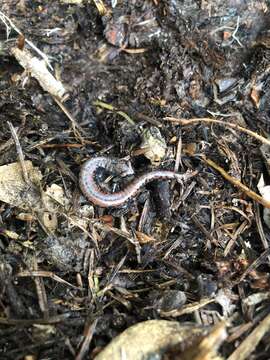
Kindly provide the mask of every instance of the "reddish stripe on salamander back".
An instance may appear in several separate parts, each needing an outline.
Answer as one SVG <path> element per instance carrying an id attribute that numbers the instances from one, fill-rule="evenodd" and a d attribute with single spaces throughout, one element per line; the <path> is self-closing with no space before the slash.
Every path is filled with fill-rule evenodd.
<path id="1" fill-rule="evenodd" d="M 139 192 L 142 187 L 151 181 L 157 179 L 175 179 L 180 182 L 184 180 L 188 177 L 186 174 L 179 174 L 172 171 L 160 170 L 149 172 L 142 175 L 131 182 L 124 190 L 113 193 L 104 193 L 95 180 L 95 175 L 98 168 L 102 168 L 107 169 L 113 167 L 111 166 L 113 159 L 106 157 L 97 157 L 89 160 L 84 163 L 81 169 L 79 179 L 80 188 L 87 199 L 94 204 L 103 207 L 120 207 Z"/>

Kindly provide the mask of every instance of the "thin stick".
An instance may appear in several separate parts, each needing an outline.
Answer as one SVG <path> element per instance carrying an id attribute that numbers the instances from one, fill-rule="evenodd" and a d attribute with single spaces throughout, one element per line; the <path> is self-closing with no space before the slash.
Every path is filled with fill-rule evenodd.
<path id="1" fill-rule="evenodd" d="M 49 317 L 49 311 L 47 294 L 45 288 L 44 282 L 42 277 L 34 277 L 34 281 L 36 286 L 36 290 L 38 298 L 39 307 L 43 314 L 45 319 L 48 319 Z M 38 266 L 36 257 L 34 257 L 33 260 L 33 266 L 34 270 L 38 271 Z"/>
<path id="2" fill-rule="evenodd" d="M 20 35 L 24 35 L 23 34 L 12 21 L 12 20 L 1 11 L 0 12 L 0 20 L 6 25 L 7 31 L 7 38 L 8 38 L 10 31 L 8 28 L 8 25 L 13 29 Z M 25 42 L 35 51 L 42 57 L 51 70 L 53 70 L 52 66 L 51 66 L 48 58 L 47 55 L 37 48 L 31 41 L 26 38 L 25 37 Z M 8 24 L 7 23 L 8 21 Z"/>
<path id="3" fill-rule="evenodd" d="M 181 160 L 182 154 L 182 135 L 180 134 L 178 141 L 177 148 L 175 164 L 174 171 L 177 172 L 179 171 L 179 163 L 182 169 L 183 168 L 182 159 Z"/>
<path id="4" fill-rule="evenodd" d="M 237 130 L 245 133 L 255 138 L 261 142 L 265 144 L 270 145 L 270 140 L 246 128 L 245 128 L 233 123 L 215 119 L 207 118 L 200 118 L 186 119 L 180 118 L 180 119 L 172 117 L 165 117 L 164 120 L 170 121 L 181 125 L 184 126 L 190 125 L 202 122 L 218 124 L 226 126 Z"/>
<path id="5" fill-rule="evenodd" d="M 22 174 L 25 182 L 26 184 L 30 184 L 29 178 L 26 166 L 25 164 L 23 152 L 18 138 L 17 133 L 15 129 L 12 124 L 13 123 L 8 122 L 7 123 L 9 127 L 15 144 L 19 159 L 22 170 Z"/>
<path id="6" fill-rule="evenodd" d="M 81 133 L 85 135 L 86 134 L 84 130 L 81 127 L 76 120 L 71 114 L 65 106 L 57 97 L 53 96 L 52 96 L 54 100 L 57 104 L 59 107 L 68 118 L 71 122 L 73 131 L 76 137 L 77 135 L 82 144 L 84 144 L 84 141 L 81 135 Z"/>
<path id="7" fill-rule="evenodd" d="M 31 271 L 26 270 L 20 272 L 15 275 L 17 277 L 41 277 L 50 278 L 55 281 L 65 285 L 68 286 L 72 287 L 74 289 L 78 290 L 82 290 L 81 288 L 74 285 L 61 278 L 50 271 L 37 270 Z"/>
<path id="8" fill-rule="evenodd" d="M 85 356 L 89 349 L 90 344 L 92 339 L 97 325 L 98 319 L 95 319 L 92 324 L 88 323 L 87 322 L 86 327 L 84 331 L 84 339 L 81 345 L 79 352 L 75 358 L 75 360 L 81 360 L 86 357 Z"/>
<path id="9" fill-rule="evenodd" d="M 243 360 L 247 359 L 251 357 L 251 354 L 255 349 L 261 340 L 269 330 L 270 328 L 270 314 L 264 318 L 261 322 L 242 342 L 237 348 L 228 358 L 228 360 Z"/>
<path id="10" fill-rule="evenodd" d="M 17 47 L 13 47 L 10 51 L 11 53 L 25 70 L 27 74 L 28 73 L 37 80 L 42 89 L 52 95 L 57 97 L 62 100 L 67 99 L 67 92 L 64 86 L 61 81 L 57 80 L 53 74 L 49 71 L 46 65 L 43 60 L 38 59 L 38 58 L 33 56 L 32 53 L 25 48 L 22 50 Z"/>
<path id="11" fill-rule="evenodd" d="M 270 208 L 270 202 L 266 200 L 242 183 L 237 179 L 231 176 L 221 167 L 213 161 L 203 156 L 202 155 L 202 160 L 219 172 L 222 176 L 236 187 L 242 191 L 249 197 L 255 201 L 261 204 L 266 208 Z"/>

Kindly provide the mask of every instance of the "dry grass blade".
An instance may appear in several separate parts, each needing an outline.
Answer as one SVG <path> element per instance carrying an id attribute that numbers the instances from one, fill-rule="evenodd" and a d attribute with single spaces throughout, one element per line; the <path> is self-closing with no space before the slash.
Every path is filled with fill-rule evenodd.
<path id="1" fill-rule="evenodd" d="M 215 300 L 210 298 L 205 298 L 207 299 L 202 299 L 198 302 L 195 302 L 182 307 L 183 308 L 178 309 L 174 309 L 170 311 L 160 311 L 161 318 L 162 317 L 176 317 L 180 316 L 184 314 L 188 314 L 192 313 L 197 310 L 198 310 L 211 303 L 215 302 Z"/>
<path id="2" fill-rule="evenodd" d="M 73 288 L 76 289 L 80 290 L 82 289 L 76 286 L 75 286 L 68 282 L 56 275 L 52 272 L 48 271 L 37 270 L 35 271 L 22 271 L 16 274 L 16 277 L 47 277 L 53 279 L 53 280 L 68 286 Z"/>
<path id="3" fill-rule="evenodd" d="M 35 324 L 54 324 L 65 321 L 67 319 L 71 316 L 71 313 L 67 313 L 63 314 L 60 314 L 55 316 L 51 316 L 51 317 L 46 319 L 42 318 L 32 319 L 12 319 L 1 317 L 0 318 L 0 324 L 12 326 L 16 325 L 23 326 L 29 326 Z"/>
<path id="4" fill-rule="evenodd" d="M 27 167 L 26 167 L 23 153 L 19 140 L 16 129 L 13 127 L 12 123 L 8 122 L 7 123 L 9 127 L 15 144 L 18 155 L 20 161 L 21 169 L 22 167 L 22 172 L 25 183 L 29 185 L 30 182 L 27 170 Z"/>

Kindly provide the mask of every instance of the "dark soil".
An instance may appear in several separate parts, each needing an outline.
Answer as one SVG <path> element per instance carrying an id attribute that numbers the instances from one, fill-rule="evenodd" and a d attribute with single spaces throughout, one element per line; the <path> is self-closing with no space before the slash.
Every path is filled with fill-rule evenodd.
<path id="1" fill-rule="evenodd" d="M 68 98 L 63 104 L 78 124 L 77 128 L 59 107 L 50 94 L 44 92 L 35 79 L 23 74 L 23 70 L 9 50 L 15 46 L 29 47 L 12 27 L 7 41 L 7 27 L 0 20 L 0 166 L 17 161 L 18 156 L 7 121 L 16 128 L 24 157 L 38 167 L 43 176 L 39 192 L 54 183 L 62 187 L 70 205 L 57 211 L 58 227 L 50 232 L 34 210 L 28 209 L 26 218 L 21 217 L 22 209 L 0 202 L 0 359 L 24 359 L 28 354 L 40 359 L 72 359 L 77 355 L 92 358 L 117 335 L 131 325 L 144 320 L 164 318 L 213 325 L 223 318 L 232 320 L 229 335 L 238 327 L 250 322 L 252 326 L 227 342 L 219 350 L 227 358 L 269 312 L 269 297 L 251 306 L 246 305 L 244 299 L 255 293 L 259 295 L 269 291 L 269 249 L 270 232 L 263 220 L 263 207 L 205 163 L 202 156 L 214 161 L 229 174 L 258 193 L 257 184 L 263 172 L 267 183 L 267 168 L 257 140 L 235 129 L 205 122 L 182 126 L 164 118 L 214 118 L 245 127 L 266 137 L 270 130 L 270 29 L 269 4 L 266 0 L 158 1 L 119 1 L 113 9 L 110 1 L 105 2 L 106 14 L 99 13 L 94 1 L 71 5 L 60 1 L 3 0 L 0 10 L 14 22 L 24 36 L 48 57 L 57 77 L 68 90 Z M 145 130 L 158 128 L 167 146 L 166 155 L 157 167 L 174 170 L 176 154 L 181 155 L 176 165 L 179 172 L 199 171 L 182 186 L 175 182 L 158 181 L 146 186 L 138 196 L 119 209 L 102 209 L 89 203 L 81 194 L 78 184 L 79 168 L 89 157 L 101 155 L 130 159 L 137 174 L 154 169 L 140 145 Z M 214 298 L 214 302 L 188 314 L 173 316 L 169 311 L 206 298 Z M 269 334 L 259 344 L 249 359 L 269 359 Z M 116 177 L 107 185 L 111 191 L 120 190 L 130 179 Z M 96 324 L 89 346 L 82 350 L 85 332 L 92 324 Z M 9 231 L 20 235 L 15 239 L 9 236 Z M 104 181 L 108 174 L 100 174 Z"/>

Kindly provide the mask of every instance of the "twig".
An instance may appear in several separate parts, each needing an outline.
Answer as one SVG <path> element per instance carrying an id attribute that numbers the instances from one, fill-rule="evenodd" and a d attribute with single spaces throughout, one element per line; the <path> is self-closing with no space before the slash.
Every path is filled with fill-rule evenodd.
<path id="1" fill-rule="evenodd" d="M 227 122 L 220 120 L 208 118 L 200 118 L 186 119 L 180 118 L 180 119 L 172 117 L 165 117 L 164 119 L 180 125 L 185 126 L 194 124 L 202 122 L 209 123 L 211 123 L 223 125 L 237 130 L 245 133 L 255 138 L 261 142 L 265 144 L 270 145 L 270 140 L 246 128 L 245 128 L 233 123 Z"/>
<path id="2" fill-rule="evenodd" d="M 83 144 L 81 135 L 75 130 L 78 129 L 83 132 L 79 125 L 63 105 L 58 99 L 63 100 L 65 99 L 67 94 L 66 90 L 61 82 L 55 79 L 55 78 L 47 69 L 46 64 L 53 72 L 53 69 L 49 62 L 47 55 L 38 49 L 32 42 L 25 38 L 25 42 L 37 53 L 39 54 L 44 61 L 42 61 L 35 57 L 25 48 L 22 50 L 16 47 L 12 48 L 11 52 L 20 64 L 25 70 L 30 72 L 31 76 L 38 80 L 40 85 L 46 92 L 50 93 L 58 105 L 70 120 L 71 120 L 74 132 L 80 139 Z M 7 39 L 10 33 L 10 28 L 14 29 L 18 34 L 23 35 L 21 31 L 15 25 L 10 18 L 7 17 L 4 13 L 0 11 L 0 20 L 6 25 Z"/>
<path id="3" fill-rule="evenodd" d="M 149 50 L 146 48 L 130 49 L 123 48 L 122 51 L 123 51 L 130 54 L 138 54 L 143 53 Z"/>
<path id="4" fill-rule="evenodd" d="M 54 101 L 56 102 L 60 109 L 61 109 L 71 122 L 73 130 L 75 136 L 79 136 L 78 137 L 83 145 L 84 143 L 84 141 L 80 133 L 80 132 L 85 135 L 86 134 L 84 130 L 81 127 L 76 120 L 71 114 L 62 102 L 55 96 L 53 96 Z"/>
<path id="5" fill-rule="evenodd" d="M 222 176 L 236 187 L 245 193 L 248 197 L 261 204 L 266 208 L 270 208 L 270 202 L 266 200 L 242 183 L 237 179 L 231 176 L 221 167 L 213 161 L 209 159 L 208 160 L 205 156 L 201 156 L 202 160 L 220 173 Z"/>
<path id="6" fill-rule="evenodd" d="M 159 315 L 162 317 L 177 317 L 186 314 L 190 314 L 197 310 L 199 310 L 209 304 L 215 302 L 215 299 L 211 298 L 202 298 L 200 301 L 191 303 L 184 306 L 180 308 L 178 308 L 171 310 L 166 311 L 162 310 L 159 311 Z"/>
<path id="7" fill-rule="evenodd" d="M 17 133 L 15 129 L 12 124 L 8 121 L 7 123 L 10 129 L 16 148 L 19 158 L 20 164 L 22 169 L 22 173 L 24 180 L 26 184 L 30 185 L 29 175 L 28 174 L 24 159 L 23 151 L 22 150 Z"/>
<path id="8" fill-rule="evenodd" d="M 234 246 L 236 241 L 240 235 L 241 234 L 248 228 L 250 227 L 250 225 L 249 221 L 245 220 L 244 220 L 237 229 L 233 235 L 230 240 L 227 244 L 224 251 L 224 255 L 226 258 L 231 251 Z"/>
<path id="9" fill-rule="evenodd" d="M 240 41 L 236 35 L 237 31 L 238 32 L 240 22 L 240 18 L 238 15 L 237 20 L 237 24 L 235 29 L 232 34 L 232 36 L 233 40 L 232 40 L 226 45 L 224 46 L 228 46 L 232 44 L 234 40 L 237 41 L 240 46 L 243 47 L 243 45 Z"/>
<path id="10" fill-rule="evenodd" d="M 10 28 L 14 29 L 19 35 L 23 35 L 22 33 L 12 21 L 9 17 L 7 17 L 1 10 L 0 12 L 0 20 L 5 24 L 7 31 L 7 39 L 8 39 L 10 32 Z M 35 46 L 31 41 L 26 38 L 25 37 L 25 42 L 35 51 L 42 57 L 50 69 L 53 71 L 53 69 L 46 54 L 44 53 Z"/>
<path id="11" fill-rule="evenodd" d="M 52 96 L 58 105 L 69 119 L 71 120 L 74 132 L 78 137 L 83 144 L 83 139 L 76 129 L 79 129 L 83 134 L 83 131 L 79 125 L 76 121 L 67 110 L 64 106 L 60 100 L 65 100 L 67 92 L 63 85 L 60 81 L 56 80 L 54 76 L 47 69 L 46 64 L 53 72 L 53 69 L 49 62 L 47 55 L 38 49 L 32 42 L 25 38 L 25 41 L 35 52 L 39 54 L 44 61 L 42 61 L 35 57 L 25 48 L 22 50 L 16 47 L 12 48 L 11 52 L 20 64 L 25 70 L 30 72 L 31 76 L 35 78 L 39 83 L 42 88 Z M 22 33 L 11 20 L 4 13 L 0 11 L 0 20 L 6 25 L 7 39 L 10 33 L 10 28 L 14 29 L 18 34 L 23 35 Z"/>
<path id="12" fill-rule="evenodd" d="M 207 114 L 208 113 L 214 117 L 216 116 L 225 117 L 225 118 L 227 117 L 231 117 L 235 116 L 235 117 L 239 116 L 239 113 L 235 112 L 236 113 L 231 112 L 233 113 L 224 113 L 217 111 L 219 112 L 215 112 L 213 111 L 207 110 Z"/>
<path id="13" fill-rule="evenodd" d="M 29 326 L 35 324 L 45 324 L 43 325 L 50 324 L 55 324 L 61 322 L 63 322 L 71 317 L 71 311 L 70 313 L 58 314 L 60 315 L 53 316 L 47 319 L 42 318 L 32 319 L 15 319 L 0 317 L 0 324 L 2 324 L 12 326 L 16 325 L 23 326 Z M 54 345 L 55 344 L 55 340 L 53 340 Z"/>
<path id="14" fill-rule="evenodd" d="M 93 323 L 91 325 L 88 323 L 84 332 L 84 340 L 79 351 L 79 352 L 75 358 L 75 360 L 82 360 L 85 356 L 88 351 L 89 347 L 90 344 L 93 337 L 94 332 L 98 321 L 98 319 L 95 319 Z"/>
<path id="15" fill-rule="evenodd" d="M 192 214 L 191 219 L 198 228 L 203 232 L 210 242 L 217 246 L 220 244 L 218 242 L 212 235 L 198 219 L 194 214 L 193 216 Z"/>
<path id="16" fill-rule="evenodd" d="M 12 54 L 23 68 L 28 72 L 29 72 L 31 76 L 35 78 L 43 89 L 45 91 L 52 95 L 57 97 L 60 99 L 64 99 L 66 94 L 67 94 L 66 90 L 61 82 L 57 80 L 49 71 L 44 61 L 39 59 L 31 54 L 31 52 L 24 48 L 23 51 L 17 47 L 13 47 L 11 50 Z"/>
<path id="17" fill-rule="evenodd" d="M 181 160 L 182 154 L 182 135 L 180 134 L 178 141 L 176 155 L 176 157 L 174 171 L 177 172 L 179 171 L 179 166 L 180 164 L 181 168 L 183 168 L 182 159 Z"/>
<path id="18" fill-rule="evenodd" d="M 255 211 L 255 219 L 257 227 L 258 232 L 263 246 L 265 250 L 269 249 L 269 244 L 266 238 L 262 222 L 262 218 L 261 218 L 259 205 L 256 202 Z M 268 256 L 268 261 L 270 264 L 270 256 Z"/>
<path id="19" fill-rule="evenodd" d="M 49 317 L 49 311 L 48 300 L 45 288 L 44 282 L 42 277 L 34 277 L 34 281 L 36 286 L 36 291 L 37 293 L 40 310 L 41 310 L 43 314 L 45 319 L 48 319 Z M 33 265 L 34 271 L 38 271 L 38 266 L 36 257 L 34 257 L 33 261 Z"/>
<path id="20" fill-rule="evenodd" d="M 233 43 L 234 40 L 237 41 L 240 46 L 243 47 L 243 45 L 240 41 L 236 35 L 237 31 L 238 33 L 240 21 L 240 17 L 238 15 L 237 19 L 237 23 L 235 28 L 230 26 L 225 25 L 218 28 L 212 31 L 210 34 L 213 35 L 218 32 L 224 30 L 234 30 L 230 37 L 234 38 L 228 43 L 221 46 L 224 46 L 222 47 L 229 46 Z"/>

